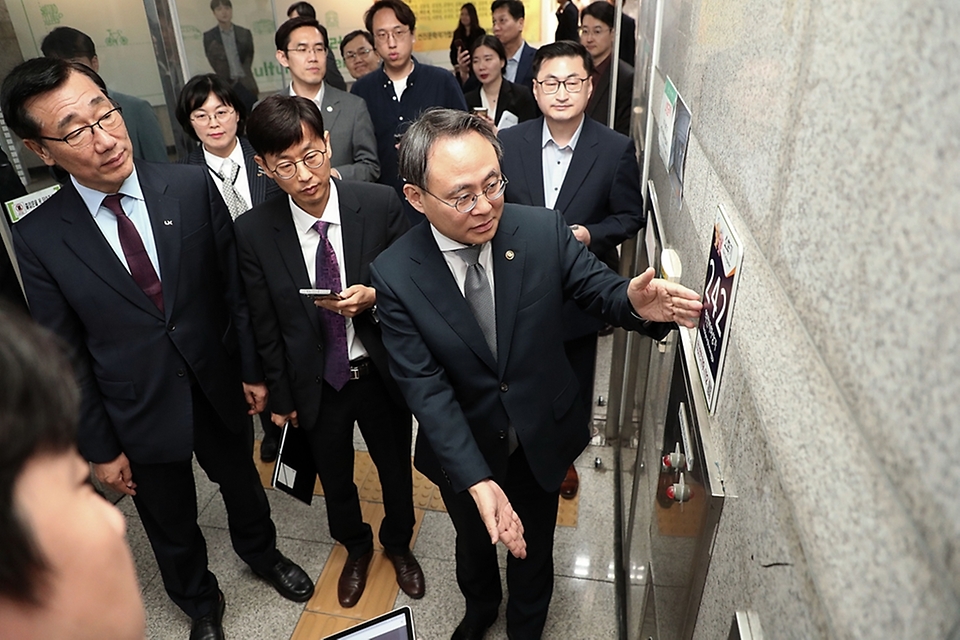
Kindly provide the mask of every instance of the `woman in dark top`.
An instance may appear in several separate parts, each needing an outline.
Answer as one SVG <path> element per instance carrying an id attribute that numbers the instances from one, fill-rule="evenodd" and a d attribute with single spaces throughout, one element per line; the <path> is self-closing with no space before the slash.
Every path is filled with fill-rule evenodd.
<path id="1" fill-rule="evenodd" d="M 453 35 L 450 50 L 450 59 L 459 82 L 465 93 L 477 87 L 477 81 L 472 72 L 469 55 L 470 49 L 475 41 L 486 34 L 485 30 L 479 26 L 479 21 L 476 9 L 473 3 L 468 2 L 461 7 L 459 23 Z"/>
<path id="2" fill-rule="evenodd" d="M 507 58 L 504 47 L 495 36 L 485 36 L 475 42 L 470 52 L 473 71 L 480 83 L 480 87 L 465 94 L 466 103 L 471 109 L 486 108 L 486 116 L 481 111 L 480 115 L 499 128 L 507 128 L 515 124 L 538 117 L 539 113 L 535 100 L 530 89 L 506 80 L 503 76 Z M 514 118 L 509 116 L 504 118 L 505 113 L 513 114 Z"/>

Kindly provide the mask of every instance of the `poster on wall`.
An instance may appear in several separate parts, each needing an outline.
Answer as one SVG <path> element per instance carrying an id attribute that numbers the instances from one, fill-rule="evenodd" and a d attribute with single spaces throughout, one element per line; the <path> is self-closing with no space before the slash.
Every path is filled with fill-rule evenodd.
<path id="1" fill-rule="evenodd" d="M 673 130 L 676 111 L 677 91 L 669 77 L 665 76 L 664 91 L 660 103 L 657 120 L 658 126 L 658 142 L 659 154 L 664 165 L 668 170 L 670 165 L 670 156 L 673 138 Z"/>
<path id="2" fill-rule="evenodd" d="M 701 312 L 694 351 L 697 366 L 710 413 L 714 413 L 716 407 L 730 333 L 730 319 L 733 313 L 743 258 L 743 245 L 731 224 L 722 205 L 719 204 L 709 254 L 709 259 L 703 293 L 703 308 Z"/>
<path id="3" fill-rule="evenodd" d="M 682 198 L 685 163 L 692 119 L 690 110 L 681 95 L 677 92 L 675 107 L 675 115 L 670 157 L 668 169 L 674 197 L 679 208 Z"/>

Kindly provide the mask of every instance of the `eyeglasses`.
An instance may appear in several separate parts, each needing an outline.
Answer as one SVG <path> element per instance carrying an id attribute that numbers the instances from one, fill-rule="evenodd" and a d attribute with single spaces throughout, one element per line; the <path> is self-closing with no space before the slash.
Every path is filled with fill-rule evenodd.
<path id="1" fill-rule="evenodd" d="M 107 112 L 92 124 L 81 127 L 69 133 L 65 136 L 61 138 L 43 136 L 39 136 L 41 139 L 66 143 L 73 148 L 82 148 L 87 146 L 93 142 L 94 138 L 94 128 L 98 127 L 103 131 L 111 131 L 118 128 L 123 122 L 122 111 L 118 105 L 114 108 Z"/>
<path id="2" fill-rule="evenodd" d="M 235 113 L 235 109 L 226 107 L 223 107 L 216 110 L 212 115 L 204 112 L 198 112 L 190 116 L 190 121 L 200 126 L 209 126 L 212 120 L 222 123 L 228 120 Z"/>
<path id="3" fill-rule="evenodd" d="M 378 31 L 374 34 L 377 41 L 380 42 L 387 42 L 391 35 L 395 40 L 399 40 L 403 36 L 410 32 L 410 28 L 397 27 L 391 30 L 382 30 Z"/>
<path id="4" fill-rule="evenodd" d="M 307 168 L 314 169 L 320 168 L 324 164 L 325 150 L 311 150 L 304 157 L 296 161 L 286 161 L 278 163 L 271 171 L 280 178 L 285 180 L 293 178 L 297 173 L 297 164 L 303 163 Z"/>
<path id="5" fill-rule="evenodd" d="M 311 53 L 319 55 L 326 53 L 326 48 L 324 44 L 317 44 L 311 47 L 301 46 L 294 49 L 290 49 L 284 50 L 288 53 L 295 53 L 301 55 L 307 55 Z"/>
<path id="6" fill-rule="evenodd" d="M 368 55 L 373 51 L 369 48 L 363 48 L 356 51 L 352 51 L 344 53 L 344 60 L 351 60 L 358 57 L 364 57 Z"/>
<path id="7" fill-rule="evenodd" d="M 564 80 L 558 80 L 554 78 L 549 78 L 543 81 L 535 80 L 540 86 L 542 91 L 548 95 L 556 94 L 562 85 L 568 93 L 576 93 L 580 92 L 584 84 L 589 78 L 570 77 Z"/>
<path id="8" fill-rule="evenodd" d="M 581 27 L 579 30 L 580 36 L 586 37 L 591 35 L 595 37 L 599 37 L 605 33 L 612 31 L 612 28 L 606 27 L 597 26 L 592 28 L 586 27 Z"/>
<path id="9" fill-rule="evenodd" d="M 453 204 L 449 203 L 428 191 L 426 188 L 422 187 L 423 191 L 430 195 L 442 203 L 455 209 L 462 214 L 468 214 L 475 208 L 479 199 L 480 195 L 482 195 L 490 202 L 497 200 L 503 196 L 508 180 L 503 174 L 496 181 L 489 184 L 484 188 L 481 194 L 465 194 L 459 196 Z"/>

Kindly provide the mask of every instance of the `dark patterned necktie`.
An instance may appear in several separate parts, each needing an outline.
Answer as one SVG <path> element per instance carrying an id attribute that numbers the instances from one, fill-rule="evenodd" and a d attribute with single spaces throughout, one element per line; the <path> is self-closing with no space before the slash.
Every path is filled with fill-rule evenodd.
<path id="1" fill-rule="evenodd" d="M 119 240 L 125 258 L 132 277 L 138 285 L 153 302 L 162 313 L 164 308 L 161 284 L 156 271 L 148 256 L 141 238 L 134 224 L 125 213 L 120 202 L 123 194 L 114 194 L 106 197 L 102 205 L 112 211 L 117 219 Z"/>
<path id="2" fill-rule="evenodd" d="M 346 384 L 350 376 L 345 324 L 345 318 L 340 314 L 318 307 L 320 314 L 326 352 L 324 372 L 324 379 L 335 389 L 339 391 Z M 340 271 L 336 255 L 327 236 L 329 222 L 317 221 L 312 227 L 321 235 L 316 255 L 316 289 L 328 289 L 336 293 L 341 292 Z"/>

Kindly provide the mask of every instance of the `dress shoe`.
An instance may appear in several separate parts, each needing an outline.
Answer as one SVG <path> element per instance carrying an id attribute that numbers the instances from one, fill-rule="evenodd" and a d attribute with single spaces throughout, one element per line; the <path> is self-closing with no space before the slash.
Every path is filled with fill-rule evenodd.
<path id="1" fill-rule="evenodd" d="M 566 499 L 573 499 L 577 494 L 579 486 L 579 478 L 578 473 L 574 465 L 570 465 L 567 471 L 565 478 L 562 483 L 560 489 L 560 495 Z"/>
<path id="2" fill-rule="evenodd" d="M 218 603 L 211 612 L 204 616 L 193 620 L 191 631 L 189 638 L 191 640 L 224 640 L 224 635 L 222 621 L 225 609 L 225 598 L 220 591 Z"/>
<path id="3" fill-rule="evenodd" d="M 398 584 L 405 594 L 411 598 L 418 599 L 423 597 L 425 589 L 424 576 L 421 567 L 412 552 L 408 549 L 401 554 L 394 554 L 384 549 L 385 556 L 394 564 Z"/>
<path id="4" fill-rule="evenodd" d="M 295 602 L 306 602 L 314 593 L 314 583 L 302 568 L 278 552 L 279 560 L 270 568 L 263 571 L 254 569 L 255 573 L 268 582 L 285 598 Z"/>
<path id="5" fill-rule="evenodd" d="M 469 623 L 465 617 L 459 624 L 452 635 L 451 640 L 482 640 L 487 630 L 496 621 L 495 617 L 485 624 L 481 623 Z"/>
<path id="6" fill-rule="evenodd" d="M 260 457 L 261 461 L 267 463 L 275 461 L 278 453 L 278 443 L 276 439 L 270 438 L 271 439 L 265 438 L 261 441 L 260 452 Z"/>
<path id="7" fill-rule="evenodd" d="M 350 608 L 356 605 L 363 594 L 366 584 L 368 571 L 373 555 L 372 549 L 365 554 L 355 559 L 347 559 L 338 581 L 338 599 L 341 606 L 345 608 Z"/>

